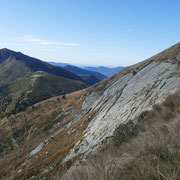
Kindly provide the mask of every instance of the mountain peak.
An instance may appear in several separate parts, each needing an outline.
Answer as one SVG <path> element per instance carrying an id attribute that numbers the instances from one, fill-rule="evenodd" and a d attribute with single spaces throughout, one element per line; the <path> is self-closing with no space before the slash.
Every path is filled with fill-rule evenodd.
<path id="1" fill-rule="evenodd" d="M 12 52 L 16 52 L 14 51 L 13 51 L 7 48 L 2 48 L 1 50 L 0 48 L 0 53 L 5 53 Z"/>
<path id="2" fill-rule="evenodd" d="M 0 62 L 1 62 L 5 60 L 11 56 L 15 56 L 15 55 L 17 52 L 11 50 L 6 48 L 2 48 L 4 49 L 0 49 Z"/>
<path id="3" fill-rule="evenodd" d="M 0 49 L 0 51 L 6 51 L 10 49 L 7 48 L 4 48 Z"/>

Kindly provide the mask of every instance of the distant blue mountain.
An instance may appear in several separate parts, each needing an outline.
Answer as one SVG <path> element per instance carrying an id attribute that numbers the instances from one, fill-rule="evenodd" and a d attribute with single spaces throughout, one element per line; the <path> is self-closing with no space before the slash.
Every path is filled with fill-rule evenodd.
<path id="1" fill-rule="evenodd" d="M 51 65 L 58 66 L 66 70 L 67 70 L 72 73 L 75 74 L 80 77 L 83 81 L 84 82 L 89 85 L 93 85 L 102 80 L 108 77 L 98 72 L 92 71 L 91 71 L 78 67 L 65 63 L 60 63 L 50 62 Z"/>
<path id="2" fill-rule="evenodd" d="M 88 66 L 83 68 L 90 71 L 95 71 L 100 73 L 103 74 L 108 77 L 111 76 L 120 70 L 124 68 L 125 67 L 120 66 L 112 68 L 107 67 L 103 66 L 94 67 L 92 66 Z"/>
<path id="3" fill-rule="evenodd" d="M 106 78 L 107 77 L 111 76 L 120 70 L 124 68 L 125 67 L 120 66 L 116 67 L 97 66 L 91 66 L 75 65 L 70 64 L 68 63 L 50 62 L 48 63 L 56 66 L 60 66 L 67 67 L 65 68 L 72 72 L 76 74 L 81 74 L 81 75 L 85 74 L 83 75 L 91 74 L 95 76 L 97 78 L 101 80 Z M 94 73 L 96 72 L 101 74 L 92 74 L 92 72 Z M 99 77 L 96 76 L 99 75 Z M 86 73 L 85 71 L 86 69 Z M 103 76 L 104 74 L 104 78 Z M 90 72 L 91 70 L 91 73 Z"/>
<path id="4" fill-rule="evenodd" d="M 98 72 L 94 71 L 90 71 L 85 69 L 70 65 L 66 65 L 68 66 L 64 66 L 65 69 L 75 74 L 80 75 L 92 75 L 96 77 L 97 79 L 102 80 L 108 77 Z"/>

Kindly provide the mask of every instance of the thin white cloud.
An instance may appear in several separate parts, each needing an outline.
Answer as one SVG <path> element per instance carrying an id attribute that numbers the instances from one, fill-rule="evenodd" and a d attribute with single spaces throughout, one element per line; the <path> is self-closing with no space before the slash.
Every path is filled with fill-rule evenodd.
<path id="1" fill-rule="evenodd" d="M 67 46 L 79 46 L 79 44 L 68 42 L 55 41 L 51 41 L 40 39 L 40 38 L 36 36 L 28 35 L 29 36 L 25 36 L 17 39 L 20 39 L 26 42 L 34 43 L 40 45 L 52 45 Z"/>

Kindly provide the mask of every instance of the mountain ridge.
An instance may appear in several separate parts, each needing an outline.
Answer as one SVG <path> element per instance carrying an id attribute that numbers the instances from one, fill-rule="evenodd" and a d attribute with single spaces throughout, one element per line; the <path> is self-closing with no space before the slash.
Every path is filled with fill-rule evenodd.
<path id="1" fill-rule="evenodd" d="M 49 73 L 66 78 L 76 80 L 82 81 L 82 79 L 76 75 L 62 68 L 58 67 L 56 67 L 40 60 L 23 54 L 23 53 L 13 51 L 6 48 L 0 50 L 0 65 L 7 60 L 16 61 L 14 60 L 19 61 L 18 64 L 21 63 L 23 63 L 23 66 L 27 67 L 29 71 L 33 72 L 38 71 L 44 71 L 48 73 Z M 16 64 L 18 63 L 16 62 L 15 62 Z M 6 64 L 5 65 L 6 67 Z"/>
<path id="2" fill-rule="evenodd" d="M 56 67 L 40 60 L 23 54 L 24 53 L 13 51 L 6 48 L 0 50 L 0 102 L 1 102 L 0 113 L 1 113 L 0 118 L 2 118 L 11 114 L 16 114 L 17 112 L 25 110 L 29 106 L 33 105 L 33 104 L 57 95 L 65 94 L 88 87 L 83 79 L 79 76 L 67 70 L 60 67 Z"/>
<path id="3" fill-rule="evenodd" d="M 67 63 L 61 63 L 51 62 L 47 62 L 49 63 L 56 66 L 61 66 L 65 67 L 72 66 L 78 68 L 80 68 L 82 72 L 84 69 L 84 71 L 86 70 L 90 72 L 94 72 L 93 73 L 95 72 L 100 73 L 100 74 L 105 76 L 108 77 L 114 74 L 120 70 L 124 68 L 125 67 L 120 66 L 116 67 L 112 68 L 114 67 L 99 66 L 95 66 L 91 65 L 93 66 L 89 65 L 90 66 L 84 65 L 75 65 Z"/>
<path id="4" fill-rule="evenodd" d="M 166 54 L 167 59 L 160 58 L 154 59 L 150 58 L 141 62 L 121 70 L 114 75 L 88 88 L 66 95 L 66 97 L 60 96 L 51 98 L 36 104 L 25 111 L 11 116 L 0 121 L 1 126 L 0 137 L 3 143 L 0 149 L 4 158 L 0 160 L 0 164 L 4 165 L 0 171 L 1 177 L 9 178 L 12 168 L 14 173 L 14 179 L 20 179 L 25 177 L 27 171 L 27 178 L 38 178 L 42 179 L 61 178 L 64 173 L 68 175 L 81 163 L 86 163 L 85 158 L 89 155 L 95 154 L 97 152 L 113 138 L 116 128 L 123 124 L 125 125 L 132 120 L 135 125 L 139 117 L 143 120 L 149 112 L 152 118 L 151 121 L 146 120 L 146 123 L 154 122 L 160 113 L 165 120 L 166 126 L 179 111 L 180 107 L 175 94 L 172 99 L 171 94 L 178 93 L 180 89 L 180 68 L 179 64 L 180 58 L 180 49 L 178 44 L 170 49 L 171 56 Z M 166 149 L 159 149 L 157 145 L 157 153 L 163 162 L 172 157 L 168 149 L 168 156 Z M 15 168 L 12 165 L 17 152 L 19 153 Z M 164 123 L 161 129 L 166 134 L 169 132 Z M 14 145 L 14 140 L 21 146 L 20 151 L 18 151 L 18 147 Z M 155 129 L 150 129 L 153 133 L 157 130 L 157 126 Z M 173 139 L 179 143 L 179 139 Z M 155 113 L 155 118 L 151 115 Z M 139 121 L 142 126 L 143 121 Z M 176 159 L 176 164 L 180 160 Z M 164 110 L 165 106 L 169 108 Z M 147 137 L 146 133 L 142 135 Z M 167 97 L 171 97 L 170 101 Z M 164 140 L 160 143 L 164 144 Z M 24 148 L 28 146 L 30 149 Z M 126 154 L 130 153 L 122 151 Z M 122 157 L 121 162 L 124 162 Z M 172 164 L 172 167 L 176 166 Z M 113 168 L 111 165 L 109 168 Z M 133 176 L 127 176 L 130 178 Z"/>
<path id="5" fill-rule="evenodd" d="M 102 80 L 108 77 L 104 75 L 95 71 L 91 71 L 85 70 L 85 69 L 70 65 L 66 65 L 64 68 L 70 71 L 75 73 L 76 74 L 84 75 L 87 74 L 91 74 L 100 80 Z"/>

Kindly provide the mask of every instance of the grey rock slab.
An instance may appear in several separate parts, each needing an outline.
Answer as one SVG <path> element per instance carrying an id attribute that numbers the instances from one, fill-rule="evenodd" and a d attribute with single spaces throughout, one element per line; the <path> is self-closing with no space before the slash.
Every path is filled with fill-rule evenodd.
<path id="1" fill-rule="evenodd" d="M 152 62 L 144 66 L 138 68 L 137 74 L 133 75 L 132 72 L 125 74 L 121 75 L 114 80 L 109 85 L 101 94 L 93 91 L 86 99 L 83 104 L 82 110 L 87 111 L 90 109 L 95 110 L 100 107 L 100 109 L 89 123 L 88 128 L 84 131 L 84 135 L 82 140 L 76 143 L 74 147 L 66 157 L 64 160 L 64 162 L 70 159 L 79 154 L 87 154 L 96 150 L 97 147 L 107 138 L 112 136 L 116 127 L 122 123 L 133 119 L 140 115 L 143 111 L 151 109 L 153 104 L 163 102 L 165 98 L 169 94 L 175 92 L 180 86 L 180 69 L 178 65 L 167 62 Z"/>

